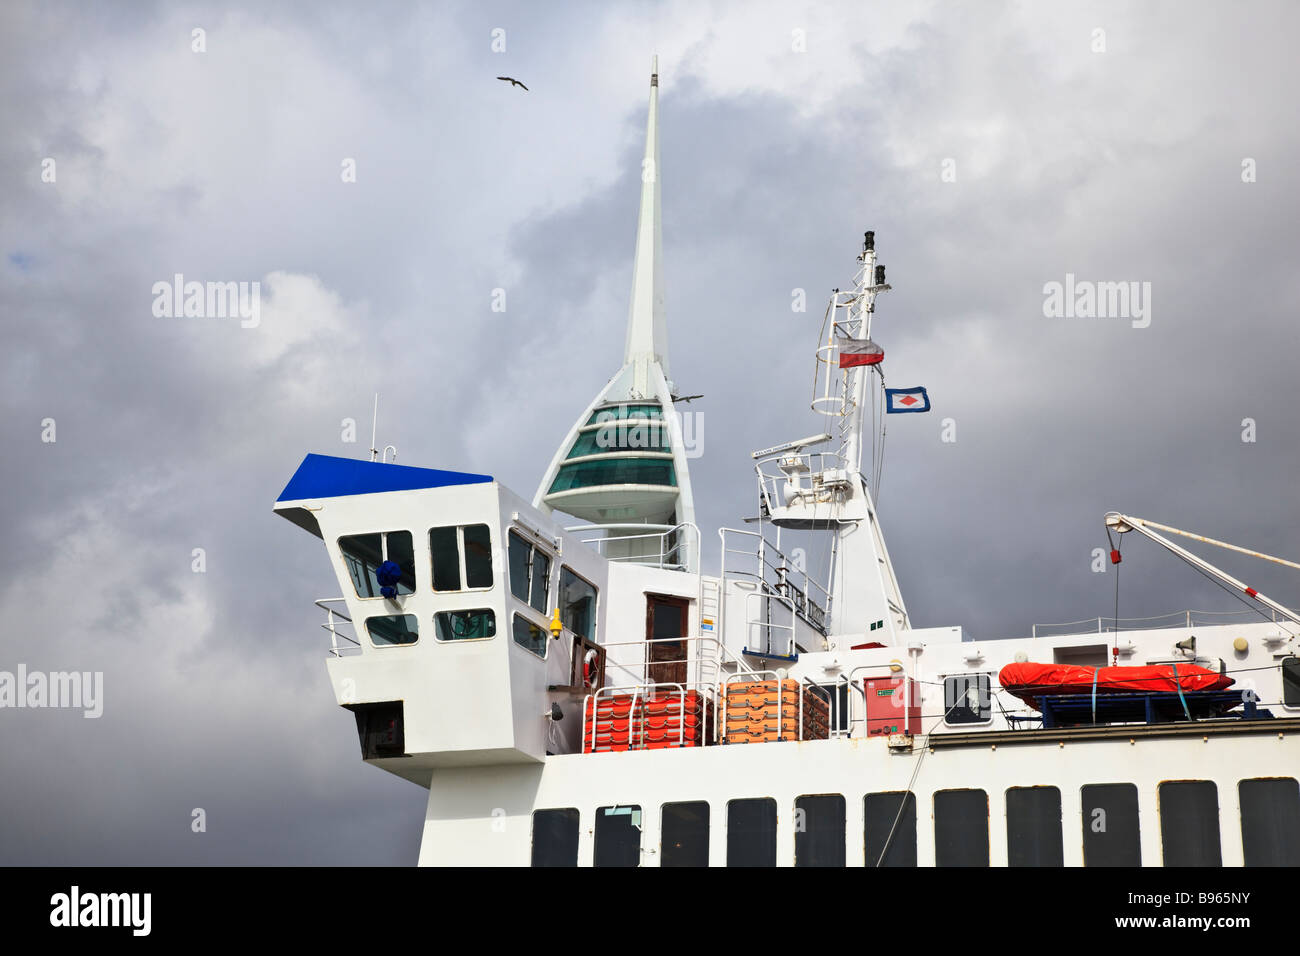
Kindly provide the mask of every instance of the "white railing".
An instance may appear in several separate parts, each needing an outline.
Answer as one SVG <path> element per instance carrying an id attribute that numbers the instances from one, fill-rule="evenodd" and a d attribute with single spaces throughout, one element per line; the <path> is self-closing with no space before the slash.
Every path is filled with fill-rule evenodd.
<path id="1" fill-rule="evenodd" d="M 718 722 L 720 740 L 727 736 L 727 720 L 731 685 L 737 682 L 771 682 L 776 696 L 775 707 L 776 737 L 777 741 L 792 739 L 796 740 L 815 739 L 804 734 L 811 720 L 805 720 L 805 699 L 810 692 L 817 695 L 819 699 L 827 702 L 828 723 L 830 719 L 830 701 L 816 692 L 823 687 L 806 677 L 801 680 L 785 676 L 773 669 L 730 675 L 720 689 L 720 714 Z M 795 684 L 796 710 L 794 718 L 787 723 L 785 695 L 787 691 L 786 684 Z M 788 731 L 794 731 L 793 737 L 787 737 Z M 746 711 L 752 711 L 753 707 L 746 707 Z M 828 724 L 828 738 L 830 733 Z"/>
<path id="2" fill-rule="evenodd" d="M 809 504 L 837 500 L 850 489 L 854 471 L 842 455 L 830 452 L 778 453 L 755 462 L 762 503 L 769 514 L 801 500 Z"/>
<path id="3" fill-rule="evenodd" d="M 650 669 L 675 665 L 685 665 L 687 682 L 693 684 L 718 683 L 725 670 L 730 674 L 732 668 L 747 670 L 745 663 L 731 654 L 717 636 L 693 635 L 689 636 L 606 643 L 601 645 L 606 651 L 605 673 L 607 680 L 612 669 L 616 674 L 616 679 L 625 684 L 650 684 L 649 675 Z M 652 660 L 651 645 L 682 642 L 684 657 Z M 644 659 L 633 661 L 620 661 L 617 654 L 610 652 L 619 648 L 638 648 L 637 656 Z"/>
<path id="4" fill-rule="evenodd" d="M 599 750 L 594 732 L 601 702 L 617 696 L 629 697 L 629 749 L 642 749 L 647 741 L 650 716 L 678 717 L 677 744 L 682 745 L 686 738 L 687 698 L 691 692 L 699 695 L 702 726 L 698 729 L 701 743 L 710 745 L 718 743 L 718 698 L 720 685 L 729 675 L 739 673 L 760 679 L 758 672 L 750 671 L 743 661 L 732 656 L 716 636 L 686 635 L 678 637 L 601 644 L 606 653 L 603 684 L 584 700 L 583 749 L 589 752 Z M 638 701 L 653 701 L 674 693 L 679 694 L 677 709 L 652 716 L 644 702 L 638 715 Z M 653 660 L 653 645 L 682 643 L 684 656 Z M 669 668 L 680 664 L 684 669 L 683 680 L 651 680 L 659 668 Z M 634 647 L 636 660 L 620 661 L 616 650 Z"/>
<path id="5" fill-rule="evenodd" d="M 759 587 L 756 594 L 774 599 L 791 611 L 790 628 L 774 623 L 770 627 L 790 630 L 793 645 L 793 617 L 797 615 L 819 632 L 825 635 L 827 618 L 830 608 L 830 593 L 825 587 L 788 559 L 784 553 L 761 533 L 741 529 L 721 528 L 719 532 L 721 551 L 720 568 L 721 586 L 724 596 L 727 578 L 749 580 Z M 750 542 L 752 548 L 731 547 L 728 535 Z M 746 624 L 757 623 L 750 619 Z"/>
<path id="6" fill-rule="evenodd" d="M 595 733 L 602 718 L 600 712 L 602 700 L 612 705 L 619 696 L 628 697 L 628 713 L 625 719 L 611 712 L 608 718 L 628 721 L 627 750 L 647 749 L 649 741 L 652 718 L 676 719 L 675 742 L 678 747 L 684 746 L 688 736 L 687 717 L 694 712 L 689 706 L 689 693 L 696 693 L 700 702 L 698 735 L 701 746 L 713 744 L 716 731 L 712 718 L 714 694 L 708 693 L 715 685 L 702 685 L 689 682 L 659 682 L 650 684 L 639 683 L 620 686 L 603 687 L 587 696 L 584 701 L 583 752 L 603 752 L 615 749 L 613 745 L 602 748 Z M 665 705 L 662 713 L 652 714 L 651 708 L 656 702 Z M 689 734 L 693 742 L 696 736 L 696 729 L 690 729 Z"/>
<path id="7" fill-rule="evenodd" d="M 1149 617 L 1125 618 L 1100 617 L 1056 624 L 1033 624 L 1031 634 L 1033 638 L 1044 636 L 1044 632 L 1050 629 L 1058 636 L 1092 633 L 1100 634 L 1124 631 L 1171 628 L 1190 628 L 1196 626 L 1212 626 L 1217 624 L 1254 623 L 1269 620 L 1276 622 L 1277 616 L 1275 612 L 1266 612 L 1250 609 L 1223 612 L 1187 610 Z M 1087 630 L 1081 629 L 1086 624 Z"/>
<path id="8" fill-rule="evenodd" d="M 794 605 L 789 599 L 778 594 L 756 590 L 745 596 L 745 647 L 747 651 L 778 657 L 793 658 L 797 652 L 796 639 L 796 613 Z M 788 624 L 775 621 L 774 606 L 788 612 Z M 751 603 L 755 601 L 759 602 L 755 610 Z M 756 634 L 759 640 L 753 640 Z"/>
<path id="9" fill-rule="evenodd" d="M 609 561 L 635 564 L 674 570 L 693 570 L 696 566 L 696 558 L 699 552 L 700 532 L 694 522 L 675 525 L 636 523 L 612 523 L 579 525 L 565 528 L 566 532 L 579 535 L 581 542 L 590 546 Z M 629 555 L 610 554 L 612 544 L 625 548 L 633 542 L 644 542 L 645 547 L 629 547 Z"/>
<path id="10" fill-rule="evenodd" d="M 351 656 L 361 652 L 361 644 L 357 638 L 355 624 L 345 610 L 338 610 L 331 606 L 337 604 L 346 609 L 346 597 L 318 599 L 313 603 L 327 612 L 327 621 L 321 625 L 331 636 L 331 655 L 335 657 Z M 345 626 L 351 630 L 351 634 L 340 631 L 340 626 Z"/>

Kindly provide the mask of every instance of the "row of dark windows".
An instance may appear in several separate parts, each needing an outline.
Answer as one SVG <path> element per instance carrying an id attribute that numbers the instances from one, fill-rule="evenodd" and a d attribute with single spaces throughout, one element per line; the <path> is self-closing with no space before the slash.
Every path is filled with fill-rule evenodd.
<path id="1" fill-rule="evenodd" d="M 491 539 L 487 524 L 436 527 L 429 530 L 428 566 L 432 589 L 439 592 L 488 589 L 493 583 Z M 348 573 L 359 598 L 380 598 L 383 584 L 379 579 L 378 569 L 387 561 L 396 564 L 401 573 L 392 585 L 397 595 L 411 594 L 416 590 L 417 564 L 412 534 L 408 531 L 391 531 L 342 536 L 338 541 Z"/>
<path id="2" fill-rule="evenodd" d="M 432 588 L 436 592 L 489 589 L 493 584 L 491 537 L 487 524 L 432 528 L 429 532 Z M 401 575 L 393 586 L 397 596 L 413 593 L 416 587 L 416 562 L 409 530 L 344 536 L 338 540 L 346 568 L 359 598 L 381 598 L 380 568 L 386 560 L 399 566 Z M 512 596 L 544 619 L 550 608 L 550 555 L 512 530 L 508 537 L 508 576 Z M 594 641 L 598 592 L 596 587 L 562 564 L 557 599 L 564 627 Z M 433 619 L 437 641 L 482 640 L 496 636 L 496 616 L 490 608 L 438 612 Z M 372 615 L 364 623 L 375 646 L 409 645 L 418 642 L 420 624 L 414 614 Z M 512 615 L 512 640 L 539 656 L 547 656 L 547 628 L 519 612 Z"/>
<path id="3" fill-rule="evenodd" d="M 1238 785 L 1244 858 L 1246 866 L 1293 865 L 1300 856 L 1300 786 L 1294 778 L 1243 779 Z M 1222 866 L 1217 788 L 1211 780 L 1161 782 L 1158 793 L 1163 866 Z M 1095 867 L 1141 866 L 1138 790 L 1132 783 L 1089 784 L 1081 788 L 1084 866 Z M 1006 791 L 1007 858 L 1009 866 L 1064 866 L 1061 792 L 1056 786 L 1012 787 Z M 989 799 L 984 789 L 950 789 L 933 795 L 935 866 L 989 866 Z M 914 793 L 882 792 L 864 796 L 864 857 L 868 866 L 917 867 L 917 807 Z M 839 793 L 798 796 L 794 803 L 795 866 L 845 867 L 846 863 L 846 801 Z M 776 866 L 779 809 L 773 798 L 733 799 L 726 804 L 726 866 Z M 710 804 L 704 800 L 667 803 L 661 807 L 660 866 L 709 866 Z M 642 807 L 636 806 L 598 807 L 594 822 L 594 866 L 638 866 L 641 862 Z M 533 815 L 532 866 L 577 866 L 580 816 L 576 808 L 536 810 Z"/>

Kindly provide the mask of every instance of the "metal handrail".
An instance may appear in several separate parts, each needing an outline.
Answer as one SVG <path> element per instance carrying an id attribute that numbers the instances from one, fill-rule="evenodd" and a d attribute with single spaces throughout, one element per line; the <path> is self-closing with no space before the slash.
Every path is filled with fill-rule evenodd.
<path id="1" fill-rule="evenodd" d="M 746 578 L 760 583 L 764 593 L 779 597 L 811 626 L 825 634 L 826 620 L 830 611 L 831 594 L 828 589 L 810 575 L 805 568 L 799 568 L 792 563 L 778 545 L 772 543 L 761 533 L 742 529 L 720 528 L 720 571 L 721 587 L 724 592 L 727 578 Z M 732 535 L 757 539 L 757 546 L 752 551 L 729 547 L 727 535 Z M 740 556 L 757 563 L 757 569 L 727 567 L 727 555 Z M 779 558 L 779 563 L 769 558 L 769 550 Z M 791 592 L 797 592 L 802 600 L 796 601 Z M 774 573 L 775 580 L 769 580 L 768 570 Z M 820 621 L 813 612 L 813 607 L 820 613 Z"/>
<path id="2" fill-rule="evenodd" d="M 686 664 L 689 671 L 694 664 L 695 679 L 692 683 L 705 681 L 706 668 L 716 675 L 726 663 L 742 668 L 747 667 L 742 660 L 732 656 L 717 635 L 694 634 L 677 637 L 644 639 L 632 641 L 601 643 L 606 650 L 606 669 L 613 667 L 627 675 L 630 680 L 641 683 L 648 683 L 644 671 L 653 665 Z M 686 642 L 686 657 L 657 661 L 647 661 L 625 664 L 613 658 L 609 652 L 611 648 L 630 647 L 641 647 L 656 643 L 679 642 Z M 690 653 L 692 642 L 698 642 L 700 649 L 693 657 Z M 703 653 L 706 646 L 714 651 L 709 654 Z"/>
<path id="3" fill-rule="evenodd" d="M 1032 624 L 1031 637 L 1038 638 L 1040 629 L 1073 627 L 1077 625 L 1096 623 L 1098 634 L 1134 630 L 1173 628 L 1189 628 L 1197 625 L 1194 615 L 1247 618 L 1247 623 L 1262 623 L 1269 619 L 1276 624 L 1277 617 L 1276 612 L 1270 612 L 1267 619 L 1260 616 L 1262 612 L 1251 609 L 1228 611 L 1203 611 L 1190 609 L 1147 617 L 1119 618 L 1101 616 L 1082 620 L 1055 624 Z M 1172 618 L 1180 619 L 1167 624 L 1152 625 L 1126 628 L 1121 625 L 1139 622 L 1166 620 Z M 1094 633 L 1090 630 L 1074 632 L 1080 635 Z M 1056 636 L 1070 636 L 1069 632 Z M 1204 626 L 1213 626 L 1206 621 Z"/>
<path id="4" fill-rule="evenodd" d="M 604 752 L 597 747 L 596 732 L 601 696 L 608 695 L 611 699 L 621 693 L 630 697 L 628 717 L 628 750 L 647 749 L 650 716 L 648 703 L 658 698 L 652 694 L 666 690 L 668 694 L 676 693 L 676 709 L 678 746 L 684 746 L 686 739 L 686 710 L 689 693 L 698 693 L 701 703 L 700 737 L 702 745 L 708 743 L 709 708 L 714 705 L 714 699 L 708 692 L 713 685 L 694 682 L 653 682 L 603 687 L 584 698 L 583 752 Z M 643 700 L 639 722 L 637 712 L 638 700 Z M 640 735 L 639 739 L 634 736 L 638 728 Z M 588 739 L 591 746 L 587 749 Z"/>
<path id="5" fill-rule="evenodd" d="M 795 607 L 792 601 L 780 594 L 757 591 L 745 595 L 746 621 L 746 647 L 748 647 L 749 627 L 756 627 L 766 632 L 765 653 L 775 653 L 772 646 L 772 630 L 789 631 L 788 642 L 785 653 L 781 656 L 789 657 L 794 653 L 796 642 Z M 754 599 L 776 601 L 789 609 L 791 622 L 789 625 L 772 622 L 770 611 L 765 615 L 767 621 L 751 616 L 750 601 Z"/>
<path id="6" fill-rule="evenodd" d="M 805 697 L 810 688 L 821 688 L 807 676 L 801 680 L 787 676 L 782 676 L 778 671 L 767 669 L 743 674 L 731 675 L 722 685 L 721 694 L 719 727 L 725 730 L 729 696 L 726 688 L 739 680 L 773 682 L 775 686 L 776 698 L 776 733 L 778 741 L 784 739 L 783 728 L 785 719 L 782 696 L 785 691 L 784 684 L 788 679 L 796 685 L 796 740 L 803 740 L 805 727 L 804 710 Z"/>
<path id="7" fill-rule="evenodd" d="M 780 462 L 799 462 L 807 468 L 810 484 L 805 487 L 800 482 L 800 496 L 811 496 L 825 493 L 810 482 L 813 477 L 829 471 L 844 471 L 849 474 L 853 471 L 846 457 L 838 452 L 821 451 L 797 453 L 791 452 L 774 454 L 758 461 L 754 464 L 764 502 L 769 512 L 786 507 L 787 503 L 781 495 L 782 487 L 792 480 L 792 476 L 781 469 Z"/>
<path id="8" fill-rule="evenodd" d="M 683 570 L 690 566 L 691 560 L 687 531 L 693 532 L 697 553 L 700 540 L 699 528 L 692 521 L 671 526 L 662 524 L 615 523 L 589 524 L 566 527 L 565 532 L 577 534 L 594 531 L 631 530 L 652 529 L 645 533 L 613 536 L 607 534 L 589 537 L 579 537 L 582 543 L 591 546 L 603 557 L 612 562 L 623 562 L 676 570 Z M 614 557 L 605 554 L 604 542 L 623 542 L 658 538 L 660 543 L 656 562 L 655 555 Z M 671 535 L 679 535 L 671 547 L 666 546 Z M 683 560 L 670 561 L 669 557 L 679 557 Z"/>
<path id="9" fill-rule="evenodd" d="M 355 623 L 345 611 L 335 609 L 329 605 L 341 602 L 345 608 L 347 598 L 343 597 L 316 599 L 314 604 L 327 612 L 327 622 L 319 625 L 331 635 L 331 655 L 335 657 L 345 656 L 344 652 L 351 653 L 355 647 L 358 652 L 362 647 L 361 642 L 355 637 L 339 632 L 335 618 L 339 618 L 343 622 L 352 625 L 354 636 L 356 632 Z M 353 647 L 340 646 L 339 642 L 340 638 Z"/>

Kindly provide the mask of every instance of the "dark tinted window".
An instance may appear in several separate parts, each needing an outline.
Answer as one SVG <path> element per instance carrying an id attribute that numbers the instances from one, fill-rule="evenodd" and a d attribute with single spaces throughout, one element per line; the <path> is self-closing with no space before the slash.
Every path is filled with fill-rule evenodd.
<path id="1" fill-rule="evenodd" d="M 913 867 L 917 866 L 916 805 L 915 795 L 907 792 L 868 793 L 864 799 L 865 837 L 865 866 L 870 867 Z"/>
<path id="2" fill-rule="evenodd" d="M 1294 866 L 1300 859 L 1300 786 L 1294 778 L 1242 780 L 1239 784 L 1244 861 L 1246 866 Z"/>
<path id="3" fill-rule="evenodd" d="M 731 800 L 728 805 L 727 838 L 727 867 L 761 866 L 772 867 L 776 866 L 776 841 L 777 809 L 775 800 L 770 798 Z"/>
<path id="4" fill-rule="evenodd" d="M 641 811 L 639 806 L 600 807 L 596 812 L 594 865 L 598 867 L 635 867 L 640 865 Z"/>
<path id="5" fill-rule="evenodd" d="M 463 527 L 463 532 L 465 556 L 466 588 L 484 588 L 491 587 L 493 583 L 491 542 L 489 528 L 485 523 Z"/>
<path id="6" fill-rule="evenodd" d="M 1057 787 L 1008 788 L 1006 795 L 1008 866 L 1057 867 L 1064 865 L 1063 857 L 1061 795 Z"/>
<path id="7" fill-rule="evenodd" d="M 795 867 L 845 867 L 845 799 L 841 794 L 800 796 L 795 803 Z"/>
<path id="8" fill-rule="evenodd" d="M 454 526 L 430 529 L 429 535 L 433 574 L 433 591 L 455 591 L 461 589 L 459 546 L 458 541 L 458 528 Z"/>
<path id="9" fill-rule="evenodd" d="M 534 548 L 532 560 L 531 583 L 529 604 L 535 609 L 543 613 L 547 613 L 548 607 L 549 569 L 550 561 L 549 557 L 539 549 Z"/>
<path id="10" fill-rule="evenodd" d="M 366 627 L 373 644 L 377 646 L 414 644 L 418 639 L 418 629 L 417 618 L 413 615 L 387 615 L 366 618 Z"/>
<path id="11" fill-rule="evenodd" d="M 588 425 L 600 423 L 639 419 L 662 420 L 663 416 L 661 406 L 654 404 L 621 404 L 621 405 L 605 407 L 593 413 L 587 423 Z"/>
<path id="12" fill-rule="evenodd" d="M 620 458 L 583 462 L 564 465 L 558 471 L 549 493 L 597 486 L 631 484 L 672 486 L 676 484 L 673 462 L 669 459 Z"/>
<path id="13" fill-rule="evenodd" d="M 535 867 L 577 867 L 579 829 L 579 811 L 574 808 L 556 809 L 538 810 L 533 813 L 533 832 L 531 865 Z"/>
<path id="14" fill-rule="evenodd" d="M 1216 785 L 1210 781 L 1178 781 L 1161 783 L 1159 787 L 1159 808 L 1164 866 L 1222 866 Z"/>
<path id="15" fill-rule="evenodd" d="M 392 561 L 398 566 L 399 574 L 393 586 L 397 594 L 409 594 L 415 590 L 415 565 L 412 538 L 410 531 L 394 531 L 396 532 L 363 534 L 340 537 L 338 542 L 345 564 L 358 596 L 364 598 L 379 598 L 385 585 L 379 581 L 378 569 L 386 561 Z"/>
<path id="16" fill-rule="evenodd" d="M 435 637 L 440 641 L 488 639 L 496 635 L 495 613 L 490 608 L 480 610 L 451 611 L 435 613 Z"/>
<path id="17" fill-rule="evenodd" d="M 595 635 L 595 615 L 597 591 L 595 587 L 574 573 L 566 566 L 562 566 L 560 576 L 559 603 L 562 623 L 571 631 L 584 637 L 589 640 L 593 640 Z"/>
<path id="18" fill-rule="evenodd" d="M 988 799 L 984 790 L 968 789 L 941 790 L 934 794 L 935 844 L 935 862 L 937 866 L 989 866 Z"/>
<path id="19" fill-rule="evenodd" d="M 1300 657 L 1290 657 L 1282 660 L 1283 696 L 1284 703 L 1289 706 L 1300 706 Z"/>
<path id="20" fill-rule="evenodd" d="M 662 809 L 661 867 L 707 867 L 709 857 L 709 803 L 702 801 L 665 804 Z"/>
<path id="21" fill-rule="evenodd" d="M 513 596 L 520 601 L 527 602 L 529 593 L 529 574 L 531 566 L 531 545 L 512 530 L 508 538 L 508 557 L 510 589 Z"/>
<path id="22" fill-rule="evenodd" d="M 1136 867 L 1141 865 L 1141 852 L 1137 787 L 1129 783 L 1085 785 L 1081 791 L 1084 864 L 1089 867 Z"/>
<path id="23" fill-rule="evenodd" d="M 512 632 L 514 641 L 540 657 L 546 657 L 548 634 L 546 630 L 516 612 L 513 618 Z"/>
<path id="24" fill-rule="evenodd" d="M 944 681 L 945 721 L 949 724 L 980 723 L 990 721 L 992 714 L 992 704 L 990 686 L 990 676 L 986 674 L 970 674 L 946 677 Z"/>

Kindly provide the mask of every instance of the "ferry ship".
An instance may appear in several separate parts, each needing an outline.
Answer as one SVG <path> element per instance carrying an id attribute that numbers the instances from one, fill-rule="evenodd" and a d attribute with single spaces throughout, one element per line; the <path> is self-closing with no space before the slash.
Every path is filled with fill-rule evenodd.
<path id="1" fill-rule="evenodd" d="M 663 287 L 658 130 L 658 68 L 653 66 L 631 301 L 622 365 L 574 420 L 531 498 L 484 474 L 395 465 L 372 448 L 369 461 L 308 454 L 281 493 L 273 510 L 323 541 L 343 595 L 319 600 L 329 641 L 327 671 L 339 705 L 354 713 L 362 760 L 429 790 L 420 865 L 588 866 L 1222 866 L 1291 864 L 1300 858 L 1300 617 L 1171 540 L 1188 532 L 1117 512 L 1103 517 L 1114 563 L 1132 532 L 1154 540 L 1252 605 L 1245 620 L 1182 613 L 1168 628 L 1100 618 L 1058 634 L 972 642 L 959 626 L 913 628 L 873 499 L 879 428 L 889 415 L 929 408 L 924 389 L 884 389 L 884 350 L 872 340 L 877 298 L 890 289 L 870 231 L 864 234 L 853 281 L 807 329 L 815 378 L 808 436 L 753 452 L 754 481 L 733 524 L 707 540 L 697 525 L 680 395 L 669 368 Z"/>

